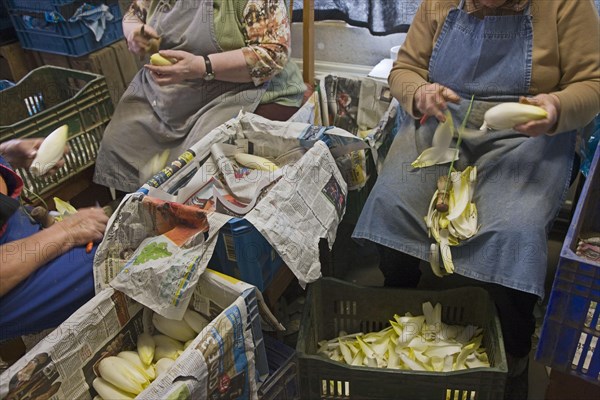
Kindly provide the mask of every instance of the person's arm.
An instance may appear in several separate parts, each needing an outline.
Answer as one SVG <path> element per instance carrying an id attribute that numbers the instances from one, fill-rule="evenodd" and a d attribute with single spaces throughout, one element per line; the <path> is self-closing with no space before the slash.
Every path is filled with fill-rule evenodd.
<path id="1" fill-rule="evenodd" d="M 146 24 L 145 26 L 148 12 L 147 8 L 147 2 L 134 0 L 123 17 L 122 22 L 124 37 L 126 38 L 129 50 L 136 55 L 143 56 L 150 45 L 150 39 L 158 39 L 158 34 L 154 28 Z"/>
<path id="2" fill-rule="evenodd" d="M 559 80 L 557 84 L 558 90 L 550 93 L 540 93 L 532 97 L 522 98 L 521 101 L 544 108 L 548 114 L 547 118 L 528 122 L 514 127 L 517 131 L 532 136 L 565 132 L 585 126 L 600 110 L 600 46 L 597 40 L 580 40 L 585 35 L 600 36 L 600 23 L 594 4 L 589 0 L 576 2 L 568 1 L 555 2 L 539 10 L 537 23 L 545 27 L 554 25 L 554 29 L 545 29 L 539 40 L 542 44 L 551 41 L 557 44 L 553 52 L 544 47 L 544 51 L 548 52 L 546 69 L 554 67 Z M 534 72 L 543 70 L 543 66 L 534 65 Z"/>
<path id="3" fill-rule="evenodd" d="M 37 153 L 44 139 L 42 138 L 28 138 L 26 139 L 13 139 L 0 144 L 0 155 L 5 158 L 12 168 L 29 168 L 37 155 Z M 52 175 L 62 167 L 65 161 L 62 157 L 45 175 Z M 65 154 L 69 153 L 70 150 L 67 144 L 64 150 Z"/>
<path id="4" fill-rule="evenodd" d="M 3 296 L 39 268 L 74 247 L 84 245 L 92 241 L 101 241 L 108 219 L 101 208 L 88 208 L 83 209 L 59 222 L 26 238 L 0 245 L 0 296 Z"/>
<path id="5" fill-rule="evenodd" d="M 246 46 L 242 48 L 208 55 L 215 75 L 215 79 L 237 83 L 254 82 L 257 86 L 269 80 L 283 69 L 288 61 L 290 52 L 291 34 L 285 1 L 270 2 L 266 0 L 249 0 L 245 8 L 243 27 L 246 40 Z M 203 77 L 206 71 L 206 67 L 203 56 L 196 56 L 186 52 L 173 50 L 164 50 L 159 53 L 168 58 L 174 58 L 178 60 L 173 66 L 162 67 L 149 65 L 145 66 L 152 72 L 153 78 L 161 85 L 177 83 L 187 79 L 195 79 Z M 268 17 L 263 20 L 256 20 L 256 9 L 262 9 Z"/>
<path id="6" fill-rule="evenodd" d="M 560 90 L 552 94 L 558 98 L 560 106 L 560 112 L 557 124 L 553 132 L 564 132 L 581 127 L 591 121 L 600 110 L 600 43 L 598 39 L 600 35 L 600 23 L 597 10 L 591 0 L 579 1 L 564 0 L 560 4 L 558 18 L 558 30 L 560 61 L 562 74 L 559 85 Z"/>
<path id="7" fill-rule="evenodd" d="M 0 296 L 3 296 L 37 269 L 65 252 L 71 248 L 72 244 L 68 243 L 69 238 L 65 230 L 54 224 L 50 228 L 44 229 L 29 237 L 2 245 L 0 245 Z"/>

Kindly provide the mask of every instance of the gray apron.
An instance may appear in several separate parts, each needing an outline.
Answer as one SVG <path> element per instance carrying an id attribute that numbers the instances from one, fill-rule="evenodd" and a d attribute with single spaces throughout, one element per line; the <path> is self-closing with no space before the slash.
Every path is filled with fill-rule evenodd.
<path id="1" fill-rule="evenodd" d="M 547 260 L 547 235 L 551 224 L 558 212 L 568 189 L 575 150 L 575 132 L 532 138 L 512 130 L 473 132 L 464 136 L 460 150 L 460 158 L 454 165 L 458 171 L 469 165 L 477 165 L 478 177 L 473 200 L 477 207 L 481 228 L 475 236 L 451 248 L 456 273 L 485 282 L 495 283 L 543 297 Z M 464 0 L 458 7 L 450 11 L 431 56 L 429 68 L 430 80 L 452 88 L 464 97 L 458 105 L 450 104 L 449 108 L 457 126 L 463 121 L 472 93 L 476 98 L 467 127 L 476 130 L 482 125 L 484 111 L 501 101 L 515 101 L 529 91 L 533 40 L 531 16 L 528 9 L 523 15 L 477 18 L 462 11 Z M 438 177 L 448 173 L 449 164 L 414 170 L 410 165 L 423 150 L 431 146 L 433 134 L 438 123 L 433 117 L 417 128 L 414 120 L 407 118 L 403 122 L 386 158 L 382 171 L 365 205 L 353 234 L 355 238 L 369 240 L 425 260 L 429 260 L 429 249 L 433 239 L 429 238 L 424 220 Z M 456 147 L 456 137 L 451 146 Z"/>
<path id="2" fill-rule="evenodd" d="M 253 83 L 233 83 L 216 80 L 210 81 L 198 79 L 161 87 L 155 83 L 148 70 L 142 68 L 133 79 L 117 106 L 111 121 L 105 131 L 97 159 L 94 182 L 124 191 L 134 191 L 141 187 L 147 177 L 140 176 L 139 171 L 155 154 L 170 149 L 169 160 L 173 160 L 213 129 L 237 115 L 240 110 L 252 112 L 258 105 L 266 89 L 266 84 L 256 88 Z M 196 55 L 208 55 L 222 51 L 214 35 L 213 0 L 194 1 L 165 1 L 160 3 L 147 22 L 156 29 L 161 38 L 161 49 L 183 50 Z"/>

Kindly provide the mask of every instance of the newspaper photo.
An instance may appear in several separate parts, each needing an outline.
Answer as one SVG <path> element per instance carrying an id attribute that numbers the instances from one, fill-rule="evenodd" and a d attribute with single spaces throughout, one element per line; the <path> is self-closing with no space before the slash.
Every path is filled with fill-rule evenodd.
<path id="1" fill-rule="evenodd" d="M 375 160 L 378 156 L 374 147 L 377 143 L 377 149 L 382 145 L 373 138 L 384 139 L 379 133 L 382 119 L 386 117 L 393 99 L 387 84 L 374 79 L 366 78 L 347 77 L 328 75 L 319 81 L 319 91 L 322 97 L 321 106 L 321 115 L 327 115 L 327 124 L 341 128 L 351 133 L 370 144 L 371 151 Z M 336 161 L 344 179 L 348 185 L 348 190 L 360 190 L 366 185 L 370 174 L 367 168 L 367 154 L 362 149 L 354 152 L 336 156 Z M 381 150 L 385 151 L 386 147 Z"/>

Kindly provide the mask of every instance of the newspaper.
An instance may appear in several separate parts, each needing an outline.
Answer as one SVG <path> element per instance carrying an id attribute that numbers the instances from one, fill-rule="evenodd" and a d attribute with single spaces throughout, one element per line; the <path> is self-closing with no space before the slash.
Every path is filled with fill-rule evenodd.
<path id="1" fill-rule="evenodd" d="M 247 218 L 275 249 L 303 285 L 320 277 L 318 246 L 319 238 L 326 238 L 331 246 L 334 242 L 336 230 L 345 210 L 347 187 L 336 165 L 334 157 L 366 147 L 365 142 L 346 131 L 336 127 L 320 127 L 305 123 L 290 121 L 282 122 L 272 121 L 253 114 L 241 113 L 235 121 L 231 121 L 219 130 L 232 132 L 221 136 L 228 138 L 228 144 L 212 143 L 208 155 L 197 157 L 157 188 L 149 187 L 147 192 L 154 197 L 196 206 L 201 208 L 209 213 L 210 230 L 222 226 L 221 222 L 214 222 L 211 218 L 223 215 Z M 247 171 L 233 164 L 231 155 L 240 150 L 271 159 L 282 168 L 277 171 Z M 199 155 L 200 151 L 195 144 L 190 150 Z"/>
<path id="2" fill-rule="evenodd" d="M 397 100 L 393 99 L 377 126 L 369 133 L 365 140 L 369 145 L 375 166 L 378 174 L 382 170 L 384 161 L 401 124 L 408 123 L 412 123 L 413 119 L 401 108 Z"/>
<path id="3" fill-rule="evenodd" d="M 265 197 L 246 217 L 275 249 L 297 278 L 302 287 L 316 280 L 321 276 L 319 258 L 319 238 L 326 237 L 330 246 L 335 242 L 337 227 L 345 212 L 347 193 L 347 187 L 327 146 L 322 142 L 317 142 L 294 167 L 289 169 L 284 177 L 268 193 Z"/>
<path id="4" fill-rule="evenodd" d="M 393 99 L 388 85 L 384 82 L 369 78 L 353 78 L 328 75 L 319 82 L 319 90 L 321 97 L 321 115 L 325 117 L 324 124 L 332 125 L 344 129 L 369 143 L 375 160 L 377 156 L 377 149 L 373 147 L 378 142 L 373 138 L 378 135 L 383 118 L 387 118 Z M 363 149 L 336 158 L 336 162 L 348 186 L 348 190 L 360 190 L 365 186 L 369 178 L 367 167 L 367 158 Z M 381 150 L 389 148 L 389 145 Z"/>
<path id="5" fill-rule="evenodd" d="M 122 351 L 135 349 L 138 335 L 145 331 L 152 334 L 154 329 L 151 323 L 152 312 L 123 294 L 109 287 L 98 294 L 0 376 L 0 398 L 11 399 L 23 398 L 42 399 L 58 398 L 63 399 L 93 399 L 96 394 L 91 382 L 98 376 L 97 365 L 102 358 L 115 355 Z M 181 355 L 170 370 L 150 384 L 137 398 L 144 399 L 219 399 L 256 398 L 257 385 L 256 381 L 254 340 L 248 316 L 249 310 L 244 297 L 261 293 L 252 286 L 207 270 L 196 287 L 191 307 L 212 320 Z M 258 318 L 255 314 L 250 320 Z"/>
<path id="6" fill-rule="evenodd" d="M 329 125 L 328 123 L 324 123 L 321 113 L 320 96 L 319 92 L 318 87 L 316 89 L 297 112 L 289 119 L 290 121 L 299 122 L 309 123 L 316 126 Z"/>
<path id="7" fill-rule="evenodd" d="M 216 232 L 211 237 L 209 221 L 205 212 L 197 208 L 151 198 L 139 193 L 128 197 L 122 202 L 109 222 L 105 235 L 95 255 L 93 267 L 95 284 L 97 293 L 109 285 L 125 293 L 130 297 L 168 318 L 181 319 L 188 305 L 196 283 L 208 264 L 216 243 Z M 208 240 L 203 236 L 209 231 Z"/>

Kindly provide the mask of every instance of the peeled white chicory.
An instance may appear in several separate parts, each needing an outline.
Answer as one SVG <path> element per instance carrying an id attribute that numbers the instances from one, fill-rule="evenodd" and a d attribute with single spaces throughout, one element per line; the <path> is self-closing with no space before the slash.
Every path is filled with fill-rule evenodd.
<path id="1" fill-rule="evenodd" d="M 475 235 L 479 230 L 477 209 L 475 204 L 472 200 L 477 176 L 477 168 L 469 166 L 463 172 L 455 171 L 451 172 L 449 185 L 447 190 L 448 210 L 443 212 L 437 210 L 436 205 L 439 191 L 435 190 L 429 205 L 428 213 L 425 217 L 425 222 L 430 236 L 437 242 L 432 244 L 430 250 L 430 263 L 433 273 L 439 277 L 455 272 L 450 248 L 459 244 L 461 240 L 465 240 Z M 440 257 L 443 264 L 444 270 L 440 264 Z"/>
<path id="2" fill-rule="evenodd" d="M 390 326 L 378 332 L 348 334 L 341 332 L 338 338 L 319 342 L 318 353 L 332 360 L 354 366 L 422 371 L 443 372 L 484 367 L 490 367 L 488 356 L 481 345 L 483 337 L 481 329 L 471 325 L 466 326 L 448 325 L 442 322 L 441 317 L 442 308 L 440 304 L 433 305 L 428 302 L 423 304 L 423 316 L 413 316 L 408 313 L 404 316 L 394 315 L 394 319 L 390 321 Z"/>
<path id="3" fill-rule="evenodd" d="M 412 164 L 411 164 L 413 168 L 423 168 L 438 164 L 448 163 L 458 159 L 459 153 L 458 148 L 450 148 L 451 143 L 454 136 L 455 130 L 452 116 L 449 111 L 446 110 L 445 114 L 446 120 L 445 122 L 438 124 L 432 140 L 432 146 L 424 150 Z"/>

